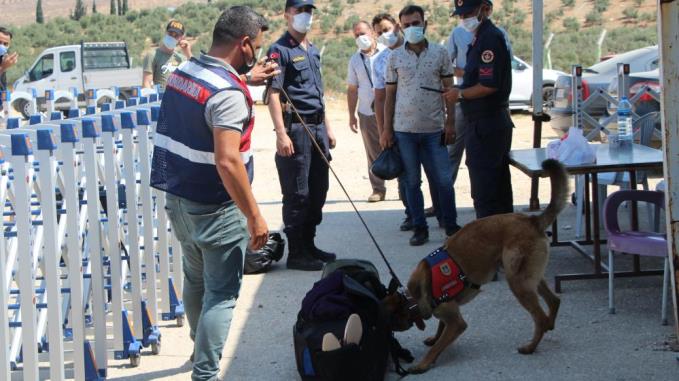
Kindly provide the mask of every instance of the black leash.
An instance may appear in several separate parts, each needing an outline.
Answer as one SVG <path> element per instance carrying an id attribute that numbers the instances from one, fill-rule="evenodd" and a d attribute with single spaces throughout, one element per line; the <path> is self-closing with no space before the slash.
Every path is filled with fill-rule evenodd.
<path id="1" fill-rule="evenodd" d="M 351 198 L 336 172 L 334 170 L 319 144 L 316 140 L 313 134 L 305 122 L 292 102 L 288 102 L 293 112 L 311 140 L 314 146 L 322 158 L 337 181 L 359 219 L 386 265 L 392 277 L 397 283 L 399 287 L 403 287 L 403 285 L 390 264 L 376 239 Z M 289 101 L 290 98 L 285 90 L 281 87 L 280 91 Z M 268 104 L 268 91 L 266 96 Z"/>

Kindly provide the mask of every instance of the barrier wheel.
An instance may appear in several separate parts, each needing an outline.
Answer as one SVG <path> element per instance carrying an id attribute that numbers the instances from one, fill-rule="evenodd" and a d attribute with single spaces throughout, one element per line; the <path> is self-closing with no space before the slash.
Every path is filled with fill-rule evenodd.
<path id="1" fill-rule="evenodd" d="M 137 355 L 130 355 L 130 366 L 133 367 L 138 367 L 140 364 L 141 357 L 140 354 L 135 354 Z"/>
<path id="2" fill-rule="evenodd" d="M 159 340 L 158 342 L 154 343 L 152 343 L 151 347 L 152 353 L 153 355 L 157 355 L 159 354 L 161 349 L 161 344 Z"/>
<path id="3" fill-rule="evenodd" d="M 183 327 L 184 325 L 184 317 L 183 315 L 181 316 L 177 316 L 176 319 L 176 323 L 177 327 Z"/>

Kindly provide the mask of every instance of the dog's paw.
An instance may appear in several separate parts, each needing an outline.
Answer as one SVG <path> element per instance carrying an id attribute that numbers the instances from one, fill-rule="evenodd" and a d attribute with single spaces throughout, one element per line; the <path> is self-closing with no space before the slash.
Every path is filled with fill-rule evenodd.
<path id="1" fill-rule="evenodd" d="M 408 373 L 411 374 L 422 374 L 428 371 L 431 367 L 431 365 L 427 365 L 419 364 L 418 365 L 411 367 L 408 369 Z"/>
<path id="2" fill-rule="evenodd" d="M 535 350 L 535 346 L 529 344 L 521 347 L 517 348 L 517 351 L 521 354 L 527 355 L 529 354 L 533 354 Z"/>
<path id="3" fill-rule="evenodd" d="M 431 347 L 432 346 L 436 343 L 437 339 L 435 336 L 433 336 L 424 340 L 423 343 L 427 346 Z"/>

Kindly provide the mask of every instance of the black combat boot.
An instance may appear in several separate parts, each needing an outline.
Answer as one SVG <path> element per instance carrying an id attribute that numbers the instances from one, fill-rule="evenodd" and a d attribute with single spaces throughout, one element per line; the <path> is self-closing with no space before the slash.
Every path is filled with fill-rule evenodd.
<path id="1" fill-rule="evenodd" d="M 312 256 L 310 252 L 305 249 L 301 234 L 294 234 L 286 233 L 288 241 L 288 257 L 286 265 L 288 269 L 307 271 L 320 271 L 323 267 L 323 263 Z"/>
<path id="2" fill-rule="evenodd" d="M 315 246 L 315 241 L 314 243 L 316 232 L 316 226 L 309 228 L 304 229 L 304 247 L 306 251 L 310 253 L 314 258 L 326 263 L 334 261 L 336 258 L 336 254 L 324 251 Z"/>

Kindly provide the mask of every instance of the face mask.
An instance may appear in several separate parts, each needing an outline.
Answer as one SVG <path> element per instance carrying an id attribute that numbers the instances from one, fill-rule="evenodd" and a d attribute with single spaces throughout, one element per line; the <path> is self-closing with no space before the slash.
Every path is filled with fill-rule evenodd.
<path id="1" fill-rule="evenodd" d="M 391 47 L 395 45 L 398 41 L 398 35 L 392 31 L 388 31 L 390 32 L 386 32 L 379 36 L 378 41 L 384 45 L 388 47 Z"/>
<path id="2" fill-rule="evenodd" d="M 253 67 L 254 67 L 256 63 L 255 52 L 253 47 L 249 41 L 247 43 L 253 54 L 253 58 L 248 62 L 246 57 L 244 53 L 243 55 L 243 59 L 244 63 L 236 70 L 239 74 L 245 74 L 251 71 Z"/>
<path id="3" fill-rule="evenodd" d="M 408 43 L 412 44 L 416 44 L 420 42 L 424 39 L 424 27 L 418 26 L 413 26 L 406 28 L 404 31 L 405 38 Z"/>
<path id="4" fill-rule="evenodd" d="M 480 10 L 479 9 L 479 13 L 475 16 L 470 17 L 460 20 L 460 25 L 469 32 L 471 33 L 475 32 L 478 27 L 480 23 L 480 22 L 478 18 L 480 14 Z"/>
<path id="5" fill-rule="evenodd" d="M 8 49 L 5 45 L 0 44 L 0 57 L 4 56 L 7 53 Z"/>
<path id="6" fill-rule="evenodd" d="M 363 51 L 370 49 L 372 46 L 373 41 L 372 40 L 369 36 L 365 35 L 360 36 L 356 38 L 356 43 L 359 49 Z"/>
<path id="7" fill-rule="evenodd" d="M 293 21 L 292 26 L 294 30 L 300 33 L 307 33 L 311 28 L 313 16 L 312 14 L 305 12 L 293 15 Z"/>
<path id="8" fill-rule="evenodd" d="M 177 39 L 174 38 L 168 35 L 165 35 L 163 39 L 163 45 L 169 49 L 175 49 L 175 46 L 176 48 L 178 42 Z"/>

